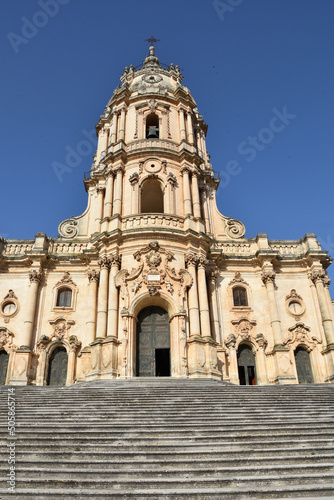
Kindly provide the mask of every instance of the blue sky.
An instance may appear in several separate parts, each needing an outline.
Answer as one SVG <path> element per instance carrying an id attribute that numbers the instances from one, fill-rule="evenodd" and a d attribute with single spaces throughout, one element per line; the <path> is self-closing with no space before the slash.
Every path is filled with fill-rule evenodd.
<path id="1" fill-rule="evenodd" d="M 9 238 L 32 238 L 40 230 L 56 238 L 58 225 L 64 218 L 84 212 L 87 199 L 82 180 L 92 163 L 93 147 L 83 151 L 72 170 L 59 182 L 51 165 L 56 161 L 63 163 L 68 150 L 77 150 L 87 134 L 91 132 L 113 91 L 125 66 L 141 64 L 149 47 L 144 39 L 152 35 L 162 40 L 157 44 L 157 54 L 161 62 L 178 64 L 185 75 L 183 83 L 190 89 L 208 125 L 207 144 L 214 170 L 221 173 L 222 181 L 217 198 L 219 210 L 244 222 L 248 238 L 264 232 L 272 239 L 299 239 L 309 232 L 315 233 L 325 248 L 334 256 L 333 187 L 333 92 L 334 2 L 330 0 L 222 0 L 215 5 L 212 0 L 131 0 L 123 2 L 108 0 L 2 0 L 0 21 L 1 51 L 1 158 L 0 235 Z M 274 118 L 280 114 L 285 116 L 280 127 Z"/>

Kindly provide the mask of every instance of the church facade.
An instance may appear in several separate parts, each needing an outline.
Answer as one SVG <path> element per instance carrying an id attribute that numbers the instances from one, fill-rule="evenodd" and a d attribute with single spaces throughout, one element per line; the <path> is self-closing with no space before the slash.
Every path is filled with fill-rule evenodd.
<path id="1" fill-rule="evenodd" d="M 268 240 L 266 233 L 247 240 L 243 223 L 220 213 L 216 205 L 216 192 L 219 182 L 214 173 L 206 148 L 207 127 L 188 88 L 182 85 L 183 77 L 178 66 L 160 64 L 152 45 L 141 67 L 126 67 L 121 77 L 121 85 L 116 88 L 96 126 L 98 145 L 91 171 L 84 181 L 88 197 L 87 209 L 82 215 L 65 220 L 60 224 L 58 238 L 50 238 L 39 232 L 33 240 L 0 240 L 0 382 L 15 385 L 66 385 L 98 379 L 158 376 L 187 377 L 209 377 L 237 384 L 285 384 L 334 382 L 334 317 L 326 269 L 331 261 L 312 233 L 298 240 Z"/>

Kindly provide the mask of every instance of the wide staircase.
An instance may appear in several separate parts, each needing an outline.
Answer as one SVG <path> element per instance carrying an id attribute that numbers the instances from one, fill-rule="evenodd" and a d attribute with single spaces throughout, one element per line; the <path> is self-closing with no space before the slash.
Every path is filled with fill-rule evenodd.
<path id="1" fill-rule="evenodd" d="M 334 385 L 235 386 L 217 381 L 201 379 L 143 378 L 127 380 L 99 381 L 67 387 L 16 387 L 14 395 L 8 392 L 9 386 L 2 386 L 0 391 L 1 445 L 0 499 L 27 499 L 31 500 L 80 499 L 183 500 L 317 498 L 334 499 Z M 7 433 L 8 394 L 15 397 L 16 409 L 16 433 L 14 438 Z M 8 491 L 9 467 L 8 461 L 10 449 L 7 444 L 15 442 L 15 492 Z"/>

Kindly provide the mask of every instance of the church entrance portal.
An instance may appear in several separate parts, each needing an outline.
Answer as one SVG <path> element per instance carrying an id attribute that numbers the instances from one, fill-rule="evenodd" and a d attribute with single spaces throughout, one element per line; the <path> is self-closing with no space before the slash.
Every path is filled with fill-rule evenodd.
<path id="1" fill-rule="evenodd" d="M 168 313 L 160 307 L 155 306 L 151 306 L 143 309 L 138 316 L 136 343 L 136 375 L 140 377 L 159 376 L 171 376 L 170 361 L 170 333 Z"/>
<path id="2" fill-rule="evenodd" d="M 67 376 L 67 368 L 68 358 L 66 350 L 64 347 L 57 347 L 53 352 L 50 358 L 49 365 L 48 374 L 48 378 L 47 385 L 65 385 Z"/>
<path id="3" fill-rule="evenodd" d="M 295 351 L 295 360 L 299 384 L 314 383 L 310 359 L 309 354 L 306 350 L 301 347 L 297 347 Z"/>
<path id="4" fill-rule="evenodd" d="M 255 361 L 255 357 L 252 350 L 249 346 L 244 344 L 239 346 L 238 353 L 238 363 L 239 379 L 240 385 L 256 385 L 256 376 Z"/>

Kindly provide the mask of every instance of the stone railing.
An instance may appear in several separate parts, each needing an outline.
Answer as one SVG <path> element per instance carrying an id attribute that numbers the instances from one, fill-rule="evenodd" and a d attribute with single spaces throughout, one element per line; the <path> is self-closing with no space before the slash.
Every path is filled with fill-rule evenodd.
<path id="1" fill-rule="evenodd" d="M 49 253 L 58 254 L 78 254 L 83 252 L 83 251 L 88 249 L 88 243 L 60 243 L 54 242 L 50 244 L 49 249 Z"/>
<path id="2" fill-rule="evenodd" d="M 5 245 L 4 251 L 4 255 L 22 255 L 28 252 L 31 252 L 33 248 L 34 242 L 33 240 L 33 242 L 21 243 L 8 243 L 8 241 Z"/>
<path id="3" fill-rule="evenodd" d="M 130 216 L 123 217 L 122 222 L 122 230 L 142 228 L 149 227 L 157 227 L 161 229 L 165 228 L 178 229 L 182 229 L 184 226 L 184 218 L 171 215 L 159 214 L 142 214 L 138 215 Z"/>
<path id="4" fill-rule="evenodd" d="M 290 244 L 270 244 L 270 248 L 273 250 L 277 251 L 281 256 L 299 255 L 303 250 L 301 245 L 294 243 Z"/>
<path id="5" fill-rule="evenodd" d="M 221 248 L 222 252 L 226 254 L 231 253 L 245 254 L 249 254 L 251 251 L 251 245 L 247 243 L 242 243 L 238 244 L 234 243 L 222 243 Z"/>
<path id="6" fill-rule="evenodd" d="M 126 146 L 126 150 L 129 152 L 131 151 L 135 151 L 140 149 L 144 149 L 159 148 L 168 149 L 174 151 L 178 151 L 179 149 L 178 145 L 173 142 L 167 141 L 168 140 L 156 139 L 151 139 L 147 140 L 139 140 L 131 143 Z"/>

